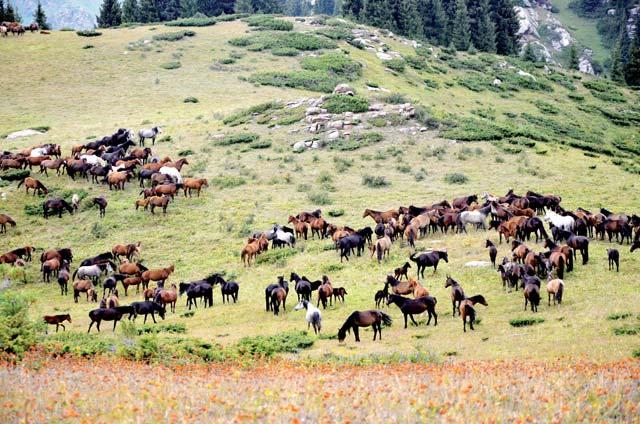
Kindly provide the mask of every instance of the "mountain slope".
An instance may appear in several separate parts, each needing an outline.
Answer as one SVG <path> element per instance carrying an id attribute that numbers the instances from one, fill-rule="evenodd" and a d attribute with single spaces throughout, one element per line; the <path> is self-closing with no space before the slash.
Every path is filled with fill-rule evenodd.
<path id="1" fill-rule="evenodd" d="M 40 0 L 47 16 L 49 22 L 53 29 L 67 28 L 82 29 L 89 29 L 94 27 L 96 21 L 95 16 L 98 14 L 101 0 Z M 13 0 L 12 2 L 17 8 L 22 18 L 25 23 L 32 22 L 33 18 L 33 14 L 37 6 L 38 0 Z"/>

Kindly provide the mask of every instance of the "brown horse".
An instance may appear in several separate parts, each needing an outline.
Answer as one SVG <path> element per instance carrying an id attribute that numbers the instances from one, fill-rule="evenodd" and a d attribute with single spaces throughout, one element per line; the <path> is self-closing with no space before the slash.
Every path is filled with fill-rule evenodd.
<path id="1" fill-rule="evenodd" d="M 386 223 L 393 219 L 397 220 L 399 217 L 399 213 L 397 209 L 392 209 L 385 211 L 378 211 L 369 209 L 365 209 L 362 218 L 370 217 L 377 223 Z"/>
<path id="2" fill-rule="evenodd" d="M 410 281 L 409 279 L 409 283 L 413 288 L 413 292 L 414 298 L 417 298 L 429 296 L 429 291 L 416 280 L 415 279 L 411 279 Z"/>
<path id="3" fill-rule="evenodd" d="M 165 268 L 157 269 L 150 269 L 142 272 L 142 276 L 141 274 L 143 286 L 148 287 L 149 282 L 152 281 L 163 284 L 174 271 L 175 269 L 173 264 Z"/>
<path id="4" fill-rule="evenodd" d="M 446 285 L 445 283 L 445 288 L 451 287 L 451 292 L 452 310 L 453 308 L 452 316 L 455 316 L 456 308 L 460 314 L 460 306 L 462 302 L 466 299 L 466 297 L 462 288 L 457 281 L 453 280 L 450 276 L 447 276 Z"/>
<path id="5" fill-rule="evenodd" d="M 102 219 L 106 214 L 106 209 L 108 205 L 108 201 L 106 200 L 104 196 L 100 196 L 93 198 L 92 203 L 93 205 L 97 205 L 99 209 L 99 215 Z"/>
<path id="6" fill-rule="evenodd" d="M 282 287 L 278 287 L 273 289 L 271 293 L 271 308 L 273 309 L 274 315 L 278 316 L 280 305 L 283 305 L 283 310 L 286 311 L 286 299 L 288 292 Z"/>
<path id="7" fill-rule="evenodd" d="M 26 162 L 26 159 L 22 157 L 19 157 L 15 159 L 4 159 L 0 161 L 0 170 L 4 170 L 13 168 L 14 169 L 22 169 L 22 168 Z"/>
<path id="8" fill-rule="evenodd" d="M 337 303 L 338 299 L 339 300 L 343 303 L 344 303 L 345 297 L 348 293 L 344 287 L 338 287 L 333 289 L 333 296 Z"/>
<path id="9" fill-rule="evenodd" d="M 132 275 L 140 276 L 143 272 L 148 270 L 142 264 L 136 263 L 122 261 L 122 262 L 119 266 L 118 272 L 121 274 Z"/>
<path id="10" fill-rule="evenodd" d="M 554 306 L 557 302 L 557 304 L 561 304 L 564 290 L 564 284 L 563 280 L 555 278 L 557 279 L 550 279 L 547 284 L 548 302 L 548 306 L 550 306 L 551 297 L 553 296 L 554 302 Z"/>
<path id="11" fill-rule="evenodd" d="M 136 286 L 136 294 L 138 294 L 139 293 L 140 285 L 142 282 L 142 278 L 140 277 L 126 277 L 122 282 L 125 292 L 125 296 L 128 296 L 128 290 L 129 286 Z"/>
<path id="12" fill-rule="evenodd" d="M 177 288 L 175 284 L 171 284 L 170 289 L 161 289 L 156 295 L 154 301 L 159 304 L 163 306 L 166 312 L 166 305 L 170 304 L 171 313 L 175 313 L 175 308 L 177 300 L 178 295 Z"/>
<path id="13" fill-rule="evenodd" d="M 150 148 L 146 147 L 148 148 L 137 148 L 130 151 L 130 156 L 134 157 L 137 159 L 141 160 L 143 164 L 145 163 L 152 152 Z"/>
<path id="14" fill-rule="evenodd" d="M 512 248 L 513 257 L 516 262 L 524 263 L 524 260 L 528 254 L 531 250 L 527 246 L 521 242 L 517 240 L 513 240 L 511 244 Z"/>
<path id="15" fill-rule="evenodd" d="M 166 196 L 170 196 L 173 201 L 178 189 L 178 185 L 171 183 L 168 184 L 163 184 L 159 185 L 154 188 L 156 196 L 160 196 L 164 195 Z"/>
<path id="16" fill-rule="evenodd" d="M 41 264 L 41 269 L 43 277 L 43 282 L 49 283 L 52 273 L 57 277 L 61 265 L 61 261 L 55 258 L 46 261 Z"/>
<path id="17" fill-rule="evenodd" d="M 147 210 L 148 208 L 149 202 L 150 202 L 148 198 L 144 198 L 146 199 L 137 199 L 135 202 L 136 209 L 137 211 L 139 207 L 143 207 L 143 210 Z"/>
<path id="18" fill-rule="evenodd" d="M 296 237 L 301 239 L 303 236 L 306 241 L 308 238 L 309 225 L 306 222 L 302 221 L 295 217 L 290 215 L 288 219 L 288 222 L 293 224 L 295 232 Z"/>
<path id="19" fill-rule="evenodd" d="M 9 252 L 4 254 L 0 255 L 0 264 L 8 264 L 15 265 L 16 263 L 20 258 L 16 254 Z"/>
<path id="20" fill-rule="evenodd" d="M 16 221 L 14 220 L 9 216 L 5 214 L 0 214 L 0 233 L 6 233 L 7 229 L 6 225 L 8 224 L 12 227 L 16 227 Z"/>
<path id="21" fill-rule="evenodd" d="M 47 169 L 56 169 L 56 175 L 60 176 L 64 170 L 66 166 L 64 159 L 59 158 L 54 160 L 46 160 L 40 163 L 40 174 L 44 173 L 47 177 L 48 175 Z"/>
<path id="22" fill-rule="evenodd" d="M 325 231 L 328 224 L 323 217 L 318 218 L 313 218 L 309 224 L 311 229 L 312 238 L 315 238 L 316 233 L 320 239 L 325 239 L 326 235 Z"/>
<path id="23" fill-rule="evenodd" d="M 26 160 L 27 160 L 26 164 L 29 168 L 31 171 L 33 168 L 33 166 L 40 166 L 42 162 L 47 161 L 45 160 L 49 160 L 52 158 L 48 155 L 44 155 L 46 156 L 32 157 L 27 157 Z"/>
<path id="24" fill-rule="evenodd" d="M 164 214 L 166 214 L 168 204 L 171 202 L 171 197 L 163 195 L 162 197 L 156 196 L 147 199 L 150 206 L 150 210 L 151 214 L 155 214 L 154 210 L 155 210 L 156 207 L 162 207 L 163 213 Z"/>
<path id="25" fill-rule="evenodd" d="M 183 188 L 185 197 L 187 197 L 187 192 L 189 195 L 189 197 L 192 197 L 192 191 L 195 190 L 198 198 L 200 196 L 200 192 L 203 187 L 209 187 L 207 178 L 184 178 L 183 183 Z"/>
<path id="26" fill-rule="evenodd" d="M 401 280 L 402 280 L 403 275 L 407 280 L 409 279 L 408 274 L 408 269 L 412 267 L 411 266 L 409 262 L 405 262 L 405 264 L 401 267 L 395 269 L 394 272 L 394 278 Z"/>
<path id="27" fill-rule="evenodd" d="M 463 321 L 463 331 L 466 332 L 466 325 L 467 317 L 469 317 L 470 330 L 474 330 L 473 324 L 476 318 L 476 313 L 474 307 L 476 303 L 488 306 L 488 304 L 485 299 L 482 295 L 477 295 L 464 299 L 461 303 L 459 307 L 459 313 Z"/>
<path id="28" fill-rule="evenodd" d="M 154 171 L 155 172 L 159 172 L 160 168 L 162 168 L 166 163 L 171 162 L 171 159 L 167 157 L 164 158 L 158 162 L 144 164 L 142 169 Z"/>
<path id="29" fill-rule="evenodd" d="M 313 220 L 323 217 L 320 209 L 317 209 L 316 211 L 310 212 L 303 211 L 296 216 L 300 221 L 305 222 L 310 224 Z"/>
<path id="30" fill-rule="evenodd" d="M 25 186 L 26 192 L 28 195 L 29 189 L 33 189 L 33 196 L 37 194 L 48 194 L 48 190 L 40 181 L 32 177 L 28 177 L 18 183 L 17 188 L 19 188 L 23 183 Z"/>
<path id="31" fill-rule="evenodd" d="M 175 168 L 180 172 L 183 165 L 189 165 L 189 161 L 185 158 L 180 159 L 180 160 L 173 162 L 170 161 L 165 163 L 164 166 Z"/>
<path id="32" fill-rule="evenodd" d="M 333 288 L 332 284 L 328 277 L 325 274 L 322 278 L 323 283 L 318 288 L 318 301 L 316 306 L 319 307 L 321 302 L 324 310 L 327 306 L 327 300 L 332 307 Z"/>
<path id="33" fill-rule="evenodd" d="M 347 332 L 353 330 L 356 342 L 360 342 L 359 333 L 359 328 L 373 326 L 374 332 L 374 341 L 376 340 L 376 336 L 379 334 L 381 341 L 381 336 L 382 322 L 386 325 L 392 325 L 392 318 L 387 314 L 378 310 L 369 310 L 367 311 L 354 311 L 347 319 L 338 332 L 338 338 L 339 342 L 343 342 L 345 340 Z"/>
<path id="34" fill-rule="evenodd" d="M 497 248 L 494 243 L 490 240 L 487 239 L 485 245 L 486 248 L 489 248 L 489 252 L 490 260 L 492 264 L 493 268 L 497 267 L 496 266 L 496 262 L 497 252 L 498 254 Z"/>
<path id="35" fill-rule="evenodd" d="M 78 280 L 73 283 L 74 297 L 74 302 L 78 303 L 80 293 L 86 293 L 87 301 L 97 302 L 97 293 L 93 284 L 90 280 Z"/>
<path id="36" fill-rule="evenodd" d="M 107 181 L 109 185 L 109 190 L 112 190 L 113 186 L 117 190 L 123 190 L 126 182 L 130 181 L 132 174 L 127 171 L 121 171 L 117 172 L 113 172 L 107 176 Z"/>
<path id="37" fill-rule="evenodd" d="M 378 239 L 374 245 L 370 248 L 372 252 L 371 255 L 371 259 L 375 253 L 377 258 L 379 264 L 386 254 L 387 258 L 389 256 L 392 243 L 391 239 L 387 236 L 383 237 Z"/>
<path id="38" fill-rule="evenodd" d="M 241 254 L 241 262 L 246 266 L 251 266 L 251 261 L 255 259 L 259 253 L 268 249 L 268 241 L 263 233 L 258 239 L 253 238 L 249 238 L 246 245 L 243 248 Z"/>
<path id="39" fill-rule="evenodd" d="M 115 245 L 112 249 L 112 253 L 115 259 L 122 263 L 121 257 L 126 257 L 127 260 L 132 261 L 133 256 L 140 256 L 140 241 L 136 244 L 129 244 L 125 245 L 121 244 Z"/>
<path id="40" fill-rule="evenodd" d="M 65 321 L 69 321 L 67 322 L 72 323 L 71 316 L 68 314 L 60 314 L 58 315 L 54 315 L 50 316 L 46 315 L 43 318 L 44 322 L 50 325 L 56 325 L 56 333 L 58 332 L 59 326 L 62 326 L 64 332 L 65 330 L 66 332 L 66 328 L 63 323 Z"/>

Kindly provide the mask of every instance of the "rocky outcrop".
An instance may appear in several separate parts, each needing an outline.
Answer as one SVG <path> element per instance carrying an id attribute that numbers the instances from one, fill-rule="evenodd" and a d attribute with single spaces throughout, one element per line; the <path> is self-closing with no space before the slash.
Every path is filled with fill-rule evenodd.
<path id="1" fill-rule="evenodd" d="M 67 28 L 80 29 L 90 29 L 95 27 L 96 23 L 96 15 L 99 11 L 100 1 L 87 0 L 83 1 L 73 0 L 40 0 L 42 6 L 45 11 L 49 23 L 53 29 Z M 22 17 L 23 23 L 29 23 L 33 21 L 33 14 L 37 6 L 38 0 L 12 0 L 12 4 L 16 7 Z"/>

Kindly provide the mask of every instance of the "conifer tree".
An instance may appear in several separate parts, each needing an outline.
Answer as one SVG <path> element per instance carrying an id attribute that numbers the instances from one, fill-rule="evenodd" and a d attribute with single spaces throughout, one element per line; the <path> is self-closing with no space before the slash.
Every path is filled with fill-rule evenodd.
<path id="1" fill-rule="evenodd" d="M 138 0 L 124 0 L 122 7 L 122 22 L 140 22 L 140 10 Z"/>
<path id="2" fill-rule="evenodd" d="M 5 18 L 5 14 L 4 1 L 2 0 L 0 0 L 0 22 L 8 21 Z"/>
<path id="3" fill-rule="evenodd" d="M 316 14 L 319 14 L 332 15 L 334 11 L 335 3 L 334 5 L 334 0 L 316 0 L 315 6 L 315 10 Z"/>
<path id="4" fill-rule="evenodd" d="M 579 70 L 579 54 L 577 48 L 575 44 L 572 44 L 570 48 L 569 55 L 568 65 L 569 69 L 575 70 Z"/>
<path id="5" fill-rule="evenodd" d="M 635 35 L 630 49 L 628 61 L 625 68 L 625 78 L 628 85 L 635 86 L 640 86 L 640 14 L 636 14 L 635 31 Z"/>
<path id="6" fill-rule="evenodd" d="M 13 7 L 10 2 L 8 2 L 4 13 L 4 20 L 10 22 L 16 22 L 20 21 L 18 14 L 15 11 Z"/>
<path id="7" fill-rule="evenodd" d="M 492 17 L 495 25 L 496 41 L 496 53 L 503 55 L 512 55 L 517 53 L 518 43 L 518 37 L 517 33 L 519 28 L 519 22 L 513 7 L 512 0 L 495 0 L 491 2 Z"/>
<path id="8" fill-rule="evenodd" d="M 474 9 L 469 11 L 469 15 L 473 18 L 471 22 L 471 36 L 473 45 L 480 51 L 487 52 L 496 52 L 495 33 L 495 26 L 491 18 L 491 12 L 488 0 L 478 0 L 475 4 Z"/>
<path id="9" fill-rule="evenodd" d="M 122 13 L 120 5 L 117 0 L 103 0 L 102 7 L 101 5 L 100 13 L 97 17 L 98 26 L 103 28 L 119 26 L 122 21 Z"/>
<path id="10" fill-rule="evenodd" d="M 41 5 L 40 1 L 38 1 L 36 10 L 34 14 L 34 19 L 40 28 L 46 30 L 50 29 L 50 25 L 48 24 L 46 15 L 44 10 Z"/>
<path id="11" fill-rule="evenodd" d="M 463 51 L 467 51 L 471 44 L 470 25 L 468 12 L 465 0 L 456 0 L 456 11 L 453 25 L 452 42 L 456 49 Z"/>
<path id="12" fill-rule="evenodd" d="M 358 21 L 362 18 L 363 12 L 365 7 L 364 0 L 343 0 L 342 7 L 342 14 L 347 17 L 351 18 Z"/>
<path id="13" fill-rule="evenodd" d="M 621 83 L 625 82 L 623 65 L 621 57 L 621 44 L 620 39 L 616 44 L 616 46 L 612 53 L 612 57 L 611 78 L 613 81 Z"/>
<path id="14" fill-rule="evenodd" d="M 160 21 L 156 7 L 156 4 L 154 0 L 140 0 L 139 6 L 140 12 L 139 18 L 141 23 L 147 23 Z"/>
<path id="15" fill-rule="evenodd" d="M 529 62 L 534 62 L 534 63 L 538 61 L 538 59 L 531 43 L 527 43 L 526 47 L 525 47 L 522 59 Z"/>
<path id="16" fill-rule="evenodd" d="M 446 41 L 446 34 L 447 20 L 444 8 L 441 0 L 420 0 L 418 4 L 418 11 L 422 18 L 423 33 L 426 39 L 435 44 L 444 44 Z"/>
<path id="17" fill-rule="evenodd" d="M 252 0 L 237 0 L 235 3 L 235 7 L 234 9 L 236 13 L 252 13 L 254 12 Z"/>

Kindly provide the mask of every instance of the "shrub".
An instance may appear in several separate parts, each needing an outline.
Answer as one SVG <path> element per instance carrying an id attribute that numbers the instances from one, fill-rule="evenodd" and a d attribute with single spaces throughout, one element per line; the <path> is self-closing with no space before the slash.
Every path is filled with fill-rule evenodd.
<path id="1" fill-rule="evenodd" d="M 400 104 L 409 103 L 409 99 L 403 94 L 397 93 L 391 93 L 381 98 L 385 103 L 392 104 Z"/>
<path id="2" fill-rule="evenodd" d="M 510 325 L 514 327 L 518 327 L 529 326 L 537 324 L 542 323 L 545 321 L 543 318 L 539 318 L 535 317 L 536 318 L 523 318 L 511 319 L 509 322 Z"/>
<path id="3" fill-rule="evenodd" d="M 251 143 L 247 146 L 251 149 L 266 149 L 271 147 L 272 143 L 270 140 L 258 140 Z"/>
<path id="4" fill-rule="evenodd" d="M 171 61 L 173 62 L 169 62 L 161 64 L 160 67 L 167 70 L 172 70 L 177 69 L 181 67 L 181 63 L 177 61 Z"/>
<path id="5" fill-rule="evenodd" d="M 613 328 L 613 333 L 616 335 L 635 335 L 640 334 L 640 326 L 621 326 L 623 327 L 619 327 Z"/>
<path id="6" fill-rule="evenodd" d="M 595 97 L 601 100 L 609 102 L 624 103 L 627 101 L 626 97 L 620 92 L 616 90 L 607 92 L 603 92 L 593 91 L 592 94 Z"/>
<path id="7" fill-rule="evenodd" d="M 94 46 L 90 44 L 86 44 L 88 45 L 85 45 L 81 48 L 84 49 L 90 49 L 94 48 Z"/>
<path id="8" fill-rule="evenodd" d="M 324 101 L 323 106 L 330 113 L 339 113 L 350 112 L 359 113 L 368 111 L 369 105 L 369 99 L 359 96 L 352 96 L 341 94 L 336 95 L 333 95 Z"/>
<path id="9" fill-rule="evenodd" d="M 314 343 L 314 339 L 305 332 L 297 331 L 293 332 L 288 332 L 270 336 L 261 336 L 245 337 L 241 339 L 235 347 L 239 354 L 242 355 L 268 358 L 273 356 L 278 353 L 297 353 L 301 350 L 311 347 Z"/>
<path id="10" fill-rule="evenodd" d="M 324 72 L 317 72 L 304 70 L 295 72 L 270 72 L 254 74 L 249 77 L 248 81 L 256 84 L 280 87 L 298 88 L 321 92 L 331 93 L 338 82 L 334 77 L 329 76 Z"/>
<path id="11" fill-rule="evenodd" d="M 297 49 L 288 47 L 283 47 L 281 48 L 275 48 L 271 50 L 271 53 L 276 56 L 287 56 L 291 57 L 299 55 L 300 52 Z"/>
<path id="12" fill-rule="evenodd" d="M 314 57 L 306 57 L 301 62 L 301 68 L 311 71 L 319 71 L 328 72 L 332 75 L 350 80 L 358 79 L 362 72 L 362 65 L 359 63 L 351 59 L 343 53 L 333 52 Z"/>
<path id="13" fill-rule="evenodd" d="M 20 181 L 29 176 L 30 175 L 30 171 L 26 169 L 8 169 L 10 170 L 3 171 L 0 175 L 0 180 L 11 181 Z"/>
<path id="14" fill-rule="evenodd" d="M 632 357 L 635 358 L 640 358 L 640 348 L 636 349 L 635 348 L 632 352 Z"/>
<path id="15" fill-rule="evenodd" d="M 285 47 L 294 48 L 301 51 L 310 51 L 324 49 L 333 49 L 338 46 L 334 41 L 311 34 L 296 32 L 286 32 L 284 33 L 265 33 L 231 39 L 229 42 L 232 45 L 240 47 L 248 47 L 252 45 L 258 45 L 265 49 L 281 48 Z"/>
<path id="16" fill-rule="evenodd" d="M 316 205 L 329 205 L 333 203 L 333 202 L 329 196 L 326 192 L 308 192 L 307 195 L 308 200 L 312 203 Z"/>
<path id="17" fill-rule="evenodd" d="M 215 143 L 218 145 L 226 145 L 243 144 L 250 143 L 254 142 L 258 140 L 260 136 L 254 133 L 237 133 L 235 134 L 231 134 L 227 135 L 220 140 Z"/>
<path id="18" fill-rule="evenodd" d="M 291 256 L 297 254 L 297 250 L 289 248 L 291 249 L 271 249 L 259 255 L 256 260 L 256 264 L 268 264 L 282 266 L 286 265 L 287 259 Z"/>
<path id="19" fill-rule="evenodd" d="M 229 175 L 221 175 L 211 178 L 210 181 L 211 185 L 221 188 L 234 188 L 246 184 L 246 180 L 242 177 Z"/>
<path id="20" fill-rule="evenodd" d="M 404 58 L 405 62 L 412 68 L 418 70 L 423 70 L 427 68 L 427 65 L 425 60 L 424 57 L 416 56 L 407 56 L 405 57 Z"/>
<path id="21" fill-rule="evenodd" d="M 4 359 L 21 359 L 26 351 L 31 347 L 35 345 L 38 339 L 37 333 L 41 326 L 29 318 L 29 300 L 21 294 L 6 292 L 0 295 L 0 356 Z"/>
<path id="22" fill-rule="evenodd" d="M 191 17 L 193 18 L 188 18 L 177 20 L 165 22 L 164 25 L 168 26 L 181 27 L 189 27 L 187 26 L 199 27 L 210 26 L 214 25 L 218 22 L 219 18 L 213 17 L 205 17 L 201 18 Z M 232 14 L 227 16 L 233 16 Z"/>
<path id="23" fill-rule="evenodd" d="M 76 33 L 78 36 L 85 37 L 95 37 L 103 35 L 101 34 L 103 33 L 93 30 L 84 30 L 80 31 L 76 31 Z"/>
<path id="24" fill-rule="evenodd" d="M 362 175 L 362 185 L 372 188 L 377 188 L 389 186 L 390 182 L 383 176 Z"/>
<path id="25" fill-rule="evenodd" d="M 263 103 L 251 107 L 247 109 L 239 111 L 223 119 L 223 123 L 230 126 L 235 126 L 243 124 L 247 122 L 251 119 L 254 114 L 261 114 L 273 110 L 281 109 L 283 106 L 282 104 L 274 101 Z"/>
<path id="26" fill-rule="evenodd" d="M 196 35 L 195 31 L 189 30 L 184 30 L 176 32 L 156 34 L 151 38 L 155 41 L 167 41 L 171 42 L 178 41 L 186 37 L 192 37 Z"/>
<path id="27" fill-rule="evenodd" d="M 610 320 L 620 320 L 628 318 L 632 316 L 632 313 L 628 312 L 624 312 L 626 313 L 614 313 L 607 316 L 607 319 Z"/>
<path id="28" fill-rule="evenodd" d="M 322 28 L 324 29 L 319 29 L 315 31 L 315 33 L 324 36 L 333 40 L 349 40 L 353 39 L 353 35 L 348 31 L 344 29 L 340 28 Z"/>
<path id="29" fill-rule="evenodd" d="M 198 103 L 199 101 L 196 97 L 190 96 L 188 97 L 187 97 L 182 101 L 185 103 Z"/>
<path id="30" fill-rule="evenodd" d="M 345 212 L 344 209 L 333 209 L 328 212 L 328 215 L 332 217 L 336 217 L 343 216 Z"/>
<path id="31" fill-rule="evenodd" d="M 162 332 L 173 334 L 183 334 L 187 332 L 186 325 L 181 323 L 169 323 L 171 324 L 149 325 L 145 325 L 137 329 L 137 335 L 150 334 L 148 333 L 155 334 Z"/>
<path id="32" fill-rule="evenodd" d="M 403 59 L 395 58 L 397 59 L 392 59 L 385 62 L 386 67 L 392 70 L 400 73 L 404 72 L 405 68 L 405 62 Z"/>
<path id="33" fill-rule="evenodd" d="M 56 356 L 66 354 L 81 357 L 88 357 L 101 354 L 105 354 L 111 351 L 113 347 L 112 343 L 102 339 L 98 339 L 93 335 L 82 332 L 61 332 L 47 337 L 42 344 L 44 349 L 48 354 Z"/>
<path id="34" fill-rule="evenodd" d="M 444 177 L 444 181 L 449 184 L 456 184 L 460 185 L 464 184 L 468 182 L 468 177 L 465 175 L 461 173 L 449 173 L 451 174 L 446 174 Z"/>
<path id="35" fill-rule="evenodd" d="M 533 102 L 536 107 L 543 113 L 550 114 L 558 114 L 560 111 L 560 109 L 553 105 L 549 103 L 539 100 L 537 100 Z"/>
<path id="36" fill-rule="evenodd" d="M 193 150 L 189 149 L 184 149 L 186 150 L 182 150 L 177 153 L 179 157 L 183 157 L 187 156 L 192 155 L 194 154 Z"/>
<path id="37" fill-rule="evenodd" d="M 236 59 L 230 57 L 228 58 L 223 58 L 218 61 L 218 63 L 223 65 L 232 64 L 236 62 Z"/>
<path id="38" fill-rule="evenodd" d="M 271 16 L 261 15 L 253 15 L 244 19 L 247 24 L 252 27 L 258 27 L 263 30 L 284 31 L 291 31 L 293 28 L 293 23 L 282 19 L 277 19 Z"/>

